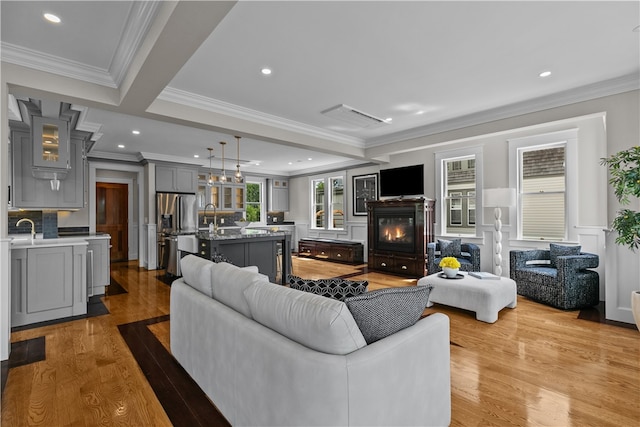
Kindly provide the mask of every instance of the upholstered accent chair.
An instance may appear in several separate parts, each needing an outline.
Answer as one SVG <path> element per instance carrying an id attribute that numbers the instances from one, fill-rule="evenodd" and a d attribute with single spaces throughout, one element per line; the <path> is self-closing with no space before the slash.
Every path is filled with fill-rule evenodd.
<path id="1" fill-rule="evenodd" d="M 598 267 L 599 257 L 594 254 L 580 252 L 580 246 L 571 246 L 551 244 L 549 250 L 510 250 L 510 277 L 516 282 L 518 294 L 538 302 L 562 309 L 575 309 L 593 306 L 599 304 L 599 276 L 597 272 L 589 269 Z"/>
<path id="2" fill-rule="evenodd" d="M 465 271 L 480 271 L 480 250 L 477 245 L 470 243 L 463 243 L 458 239 L 448 240 L 438 239 L 438 242 L 432 242 L 427 244 L 427 264 L 428 274 L 432 274 L 443 270 L 438 266 L 443 257 L 450 256 L 457 258 L 461 265 L 460 270 Z"/>

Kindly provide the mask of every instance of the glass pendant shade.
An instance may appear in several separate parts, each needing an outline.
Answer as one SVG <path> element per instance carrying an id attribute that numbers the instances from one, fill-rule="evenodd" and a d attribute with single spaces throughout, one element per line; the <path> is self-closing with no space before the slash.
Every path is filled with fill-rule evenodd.
<path id="1" fill-rule="evenodd" d="M 222 147 L 222 169 L 220 178 L 220 182 L 224 183 L 228 181 L 226 174 L 224 163 L 225 161 L 224 152 L 224 148 L 227 142 L 221 141 L 220 144 Z"/>
<path id="2" fill-rule="evenodd" d="M 243 177 L 241 172 L 240 169 L 239 159 L 240 155 L 239 156 L 240 148 L 240 136 L 234 136 L 237 140 L 237 158 L 236 171 L 234 177 L 236 183 L 243 183 Z"/>

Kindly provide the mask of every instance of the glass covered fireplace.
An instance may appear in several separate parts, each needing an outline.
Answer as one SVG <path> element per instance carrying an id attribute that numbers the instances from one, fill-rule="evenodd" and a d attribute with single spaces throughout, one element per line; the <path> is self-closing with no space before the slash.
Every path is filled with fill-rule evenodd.
<path id="1" fill-rule="evenodd" d="M 415 223 L 415 209 L 411 208 L 397 208 L 395 209 L 382 209 L 374 211 L 374 223 L 376 228 L 374 232 L 376 249 L 412 253 L 415 249 L 416 230 Z"/>

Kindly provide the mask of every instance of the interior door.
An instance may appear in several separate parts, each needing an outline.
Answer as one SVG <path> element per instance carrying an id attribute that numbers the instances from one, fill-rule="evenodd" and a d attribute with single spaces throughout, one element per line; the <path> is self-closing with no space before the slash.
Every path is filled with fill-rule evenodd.
<path id="1" fill-rule="evenodd" d="M 108 233 L 111 237 L 111 247 L 110 252 L 111 262 L 128 260 L 128 184 L 96 182 L 96 232 Z"/>

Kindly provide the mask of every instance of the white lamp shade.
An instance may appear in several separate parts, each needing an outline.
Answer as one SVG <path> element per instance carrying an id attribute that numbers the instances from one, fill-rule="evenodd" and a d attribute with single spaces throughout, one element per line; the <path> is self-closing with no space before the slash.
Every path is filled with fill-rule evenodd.
<path id="1" fill-rule="evenodd" d="M 515 189 L 509 188 L 497 188 L 493 189 L 483 189 L 483 207 L 510 207 L 516 205 L 516 193 Z"/>

